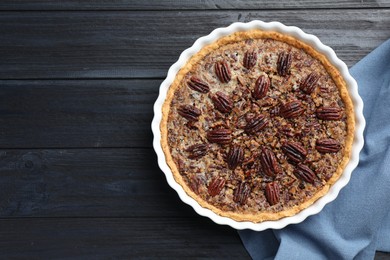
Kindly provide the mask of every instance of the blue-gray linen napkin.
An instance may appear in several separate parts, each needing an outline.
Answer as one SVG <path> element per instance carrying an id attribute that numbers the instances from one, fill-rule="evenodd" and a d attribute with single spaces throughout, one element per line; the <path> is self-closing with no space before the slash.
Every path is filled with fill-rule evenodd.
<path id="1" fill-rule="evenodd" d="M 360 161 L 358 167 L 353 171 L 351 179 L 348 185 L 342 189 L 337 199 L 326 206 L 319 214 L 309 217 L 302 223 L 288 226 L 280 230 L 268 230 L 261 232 L 256 232 L 249 230 L 238 231 L 246 248 L 253 259 L 335 259 L 373 259 L 376 251 L 390 252 L 390 39 L 380 46 L 349 70 L 358 83 L 358 89 L 364 103 L 364 114 L 367 124 L 364 133 L 365 144 L 360 154 Z"/>

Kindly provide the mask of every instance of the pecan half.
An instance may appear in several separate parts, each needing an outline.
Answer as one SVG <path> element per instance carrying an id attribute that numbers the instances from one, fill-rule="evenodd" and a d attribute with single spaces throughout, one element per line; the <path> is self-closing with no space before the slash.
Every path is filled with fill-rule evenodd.
<path id="1" fill-rule="evenodd" d="M 326 138 L 324 139 L 320 139 L 316 141 L 316 145 L 315 147 L 318 152 L 323 153 L 335 153 L 339 151 L 341 147 L 338 141 L 335 140 L 330 138 Z"/>
<path id="2" fill-rule="evenodd" d="M 291 101 L 286 103 L 280 107 L 280 109 L 279 114 L 283 117 L 287 119 L 294 118 L 298 117 L 303 114 L 305 110 L 300 101 L 296 100 L 295 101 Z"/>
<path id="3" fill-rule="evenodd" d="M 250 69 L 252 68 L 256 65 L 257 59 L 257 55 L 256 51 L 248 51 L 244 54 L 243 65 L 246 69 Z"/>
<path id="4" fill-rule="evenodd" d="M 313 184 L 316 176 L 315 177 L 315 173 L 307 166 L 301 163 L 297 165 L 293 172 L 296 177 L 306 182 Z"/>
<path id="5" fill-rule="evenodd" d="M 275 155 L 272 150 L 263 147 L 261 152 L 260 155 L 260 161 L 263 171 L 266 175 L 271 177 L 275 176 L 281 172 L 281 169 Z"/>
<path id="6" fill-rule="evenodd" d="M 304 81 L 300 84 L 300 88 L 304 93 L 309 94 L 313 92 L 316 86 L 319 79 L 319 75 L 317 73 L 313 72 L 309 74 Z"/>
<path id="7" fill-rule="evenodd" d="M 238 145 L 232 145 L 230 148 L 229 152 L 227 155 L 227 162 L 229 169 L 231 169 L 233 170 L 243 161 L 244 157 L 244 152 L 242 147 Z"/>
<path id="8" fill-rule="evenodd" d="M 317 118 L 324 120 L 340 120 L 342 117 L 342 109 L 337 107 L 321 107 L 316 110 L 316 114 Z"/>
<path id="9" fill-rule="evenodd" d="M 233 193 L 233 201 L 242 205 L 245 204 L 250 194 L 251 190 L 251 188 L 249 184 L 245 182 L 241 182 L 236 188 Z"/>
<path id="10" fill-rule="evenodd" d="M 267 200 L 271 206 L 276 204 L 279 202 L 280 192 L 279 184 L 276 182 L 270 182 L 272 183 L 268 183 L 266 187 L 265 193 Z"/>
<path id="11" fill-rule="evenodd" d="M 225 94 L 219 91 L 218 90 L 211 98 L 215 107 L 221 112 L 224 113 L 228 113 L 232 110 L 233 106 L 233 103 L 231 99 Z"/>
<path id="12" fill-rule="evenodd" d="M 247 134 L 253 134 L 263 129 L 268 123 L 268 119 L 262 114 L 259 114 L 251 118 L 247 124 L 244 129 Z"/>
<path id="13" fill-rule="evenodd" d="M 278 57 L 277 66 L 277 70 L 279 75 L 281 76 L 285 76 L 290 73 L 290 68 L 292 61 L 292 57 L 291 53 L 281 52 Z"/>
<path id="14" fill-rule="evenodd" d="M 188 82 L 187 83 L 190 88 L 195 91 L 197 91 L 201 93 L 208 93 L 210 89 L 210 88 L 207 83 L 206 83 L 195 76 L 192 76 Z"/>
<path id="15" fill-rule="evenodd" d="M 186 150 L 186 152 L 190 153 L 188 155 L 189 160 L 190 159 L 198 159 L 202 157 L 207 154 L 208 150 L 208 145 L 204 144 L 196 144 L 189 146 Z"/>
<path id="16" fill-rule="evenodd" d="M 252 93 L 253 98 L 258 99 L 265 97 L 269 89 L 271 83 L 269 77 L 265 75 L 260 75 L 256 81 L 255 85 L 254 90 Z"/>
<path id="17" fill-rule="evenodd" d="M 214 178 L 210 183 L 208 187 L 208 191 L 209 195 L 213 197 L 219 194 L 224 187 L 225 185 L 225 179 L 221 178 Z"/>
<path id="18" fill-rule="evenodd" d="M 199 116 L 201 115 L 201 111 L 197 108 L 195 106 L 189 105 L 181 105 L 177 110 L 178 114 L 190 121 L 197 121 Z"/>
<path id="19" fill-rule="evenodd" d="M 306 150 L 300 143 L 294 142 L 288 142 L 288 141 L 284 143 L 281 148 L 287 157 L 287 158 L 296 163 L 297 163 L 304 160 L 305 159 L 307 155 L 307 151 Z"/>
<path id="20" fill-rule="evenodd" d="M 222 83 L 226 83 L 230 81 L 231 77 L 231 75 L 230 70 L 226 61 L 222 61 L 220 62 L 216 62 L 215 65 L 215 72 L 218 78 Z"/>
<path id="21" fill-rule="evenodd" d="M 231 137 L 232 132 L 230 129 L 220 128 L 209 131 L 207 134 L 207 138 L 209 142 L 214 143 L 223 144 L 227 144 L 231 142 L 232 136 Z"/>

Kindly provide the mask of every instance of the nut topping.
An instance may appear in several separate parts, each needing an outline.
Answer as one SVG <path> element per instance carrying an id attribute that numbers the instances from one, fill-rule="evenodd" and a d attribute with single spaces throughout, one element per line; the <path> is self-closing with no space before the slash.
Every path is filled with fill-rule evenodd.
<path id="1" fill-rule="evenodd" d="M 319 119 L 326 120 L 340 120 L 342 117 L 342 109 L 337 107 L 321 107 L 316 110 L 316 115 Z"/>
<path id="2" fill-rule="evenodd" d="M 274 117 L 280 115 L 280 107 L 281 106 L 277 105 L 273 107 L 269 110 L 270 114 L 270 117 Z"/>
<path id="3" fill-rule="evenodd" d="M 227 156 L 227 162 L 229 169 L 231 169 L 233 170 L 243 161 L 244 157 L 244 152 L 242 147 L 238 145 L 232 145 Z"/>
<path id="4" fill-rule="evenodd" d="M 228 113 L 232 110 L 233 106 L 233 103 L 231 99 L 225 94 L 219 91 L 217 93 L 211 97 L 212 100 L 214 105 L 220 112 L 224 113 Z"/>
<path id="5" fill-rule="evenodd" d="M 271 83 L 269 77 L 265 75 L 261 75 L 256 81 L 254 91 L 252 92 L 252 96 L 256 99 L 260 99 L 266 96 L 267 93 Z"/>
<path id="6" fill-rule="evenodd" d="M 271 150 L 267 148 L 263 148 L 260 154 L 260 162 L 264 173 L 268 176 L 273 177 L 280 173 L 281 173 L 281 169 L 275 155 L 272 150 Z"/>
<path id="7" fill-rule="evenodd" d="M 181 105 L 177 110 L 178 114 L 190 121 L 197 121 L 199 116 L 201 115 L 201 111 L 197 108 L 195 106 L 187 105 Z"/>
<path id="8" fill-rule="evenodd" d="M 293 162 L 297 163 L 304 160 L 305 159 L 307 155 L 307 151 L 306 150 L 300 143 L 295 142 L 288 142 L 288 141 L 284 143 L 281 148 L 287 157 L 289 159 Z"/>
<path id="9" fill-rule="evenodd" d="M 292 57 L 291 53 L 281 52 L 278 57 L 277 66 L 277 70 L 279 75 L 281 76 L 285 76 L 290 73 L 290 68 L 292 61 Z"/>
<path id="10" fill-rule="evenodd" d="M 349 120 L 353 113 L 345 84 L 337 79 L 328 64 L 319 60 L 317 55 L 303 45 L 296 45 L 271 34 L 265 38 L 247 39 L 248 34 L 244 33 L 219 42 L 196 55 L 192 63 L 184 66 L 181 74 L 175 78 L 162 107 L 163 118 L 161 123 L 164 151 L 174 163 L 175 176 L 181 178 L 181 183 L 194 199 L 205 204 L 223 216 L 257 222 L 266 221 L 282 214 L 306 207 L 316 199 L 326 193 L 331 181 L 340 177 L 351 146 L 349 132 L 354 126 L 353 120 Z"/>
<path id="11" fill-rule="evenodd" d="M 303 107 L 301 102 L 297 100 L 293 101 L 288 102 L 281 106 L 279 113 L 281 116 L 287 119 L 295 118 L 298 117 L 303 114 L 305 110 Z"/>
<path id="12" fill-rule="evenodd" d="M 325 138 L 327 139 L 321 139 L 316 141 L 316 145 L 315 147 L 318 152 L 323 153 L 335 153 L 339 151 L 341 147 L 338 141 L 335 140 L 330 138 Z"/>
<path id="13" fill-rule="evenodd" d="M 301 163 L 299 163 L 293 172 L 295 176 L 304 181 L 312 184 L 314 183 L 315 176 L 316 177 L 314 172 L 307 166 Z"/>
<path id="14" fill-rule="evenodd" d="M 271 206 L 277 204 L 279 201 L 279 197 L 280 191 L 279 184 L 276 182 L 270 182 L 272 183 L 268 183 L 266 187 L 265 193 L 267 200 Z"/>
<path id="15" fill-rule="evenodd" d="M 208 93 L 210 89 L 208 85 L 206 83 L 195 76 L 192 76 L 188 82 L 187 83 L 189 87 L 195 91 L 197 91 L 201 93 Z"/>
<path id="16" fill-rule="evenodd" d="M 185 150 L 189 153 L 188 158 L 191 159 L 198 159 L 202 157 L 207 154 L 208 150 L 208 145 L 204 144 L 195 144 L 190 146 Z"/>
<path id="17" fill-rule="evenodd" d="M 192 191 L 196 193 L 197 194 L 201 193 L 200 192 L 200 188 L 202 184 L 202 182 L 200 178 L 196 176 L 192 176 L 192 177 L 189 184 Z"/>
<path id="18" fill-rule="evenodd" d="M 255 66 L 256 65 L 257 57 L 257 53 L 254 51 L 247 51 L 244 56 L 243 62 L 243 66 L 247 69 L 249 70 Z"/>
<path id="19" fill-rule="evenodd" d="M 219 80 L 223 83 L 227 83 L 230 81 L 231 77 L 231 75 L 230 70 L 226 61 L 221 61 L 223 62 L 216 62 L 215 65 L 215 72 Z"/>
<path id="20" fill-rule="evenodd" d="M 261 130 L 268 124 L 268 120 L 264 115 L 260 114 L 258 114 L 249 120 L 249 121 L 245 127 L 245 132 L 249 134 L 253 134 Z"/>
<path id="21" fill-rule="evenodd" d="M 232 131 L 229 129 L 220 128 L 209 131 L 207 134 L 207 138 L 209 142 L 214 143 L 223 144 L 227 144 L 231 142 L 232 136 L 231 137 Z"/>
<path id="22" fill-rule="evenodd" d="M 214 178 L 211 182 L 208 187 L 208 191 L 209 195 L 213 197 L 219 194 L 224 187 L 225 185 L 225 179 L 221 178 Z"/>
<path id="23" fill-rule="evenodd" d="M 251 190 L 250 186 L 249 184 L 245 182 L 241 182 L 234 191 L 233 196 L 233 201 L 240 204 L 240 205 L 244 205 L 246 202 L 250 194 Z"/>
<path id="24" fill-rule="evenodd" d="M 309 74 L 304 81 L 300 84 L 300 88 L 304 93 L 309 94 L 313 92 L 316 86 L 319 79 L 319 75 L 317 73 L 313 72 Z"/>

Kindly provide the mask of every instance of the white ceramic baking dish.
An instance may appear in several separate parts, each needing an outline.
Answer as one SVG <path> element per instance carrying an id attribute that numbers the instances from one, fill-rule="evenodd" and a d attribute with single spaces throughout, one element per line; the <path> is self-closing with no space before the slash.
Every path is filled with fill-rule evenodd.
<path id="1" fill-rule="evenodd" d="M 154 117 L 152 123 L 152 129 L 154 136 L 153 145 L 158 158 L 158 163 L 160 168 L 164 172 L 169 185 L 177 192 L 182 201 L 190 205 L 200 215 L 208 217 L 216 223 L 230 226 L 236 229 L 251 229 L 257 231 L 268 229 L 281 229 L 287 225 L 301 222 L 309 216 L 319 213 L 324 207 L 328 203 L 336 199 L 340 191 L 349 181 L 353 170 L 358 165 L 359 155 L 364 143 L 363 136 L 363 132 L 365 125 L 365 120 L 363 116 L 363 103 L 358 93 L 358 89 L 356 81 L 351 76 L 345 63 L 340 60 L 331 48 L 322 44 L 316 36 L 304 33 L 301 29 L 293 26 L 286 26 L 278 22 L 270 22 L 268 23 L 256 20 L 248 23 L 234 23 L 227 27 L 216 29 L 206 36 L 197 39 L 191 47 L 182 52 L 178 60 L 170 68 L 166 78 L 162 83 L 160 87 L 159 95 L 154 105 Z M 293 216 L 287 217 L 274 221 L 267 221 L 259 223 L 247 222 L 239 222 L 226 217 L 219 216 L 210 210 L 202 207 L 192 198 L 186 194 L 182 187 L 175 181 L 172 173 L 166 162 L 165 157 L 160 143 L 161 139 L 160 124 L 162 117 L 162 106 L 166 97 L 167 92 L 177 73 L 181 67 L 185 65 L 192 55 L 196 53 L 204 47 L 222 37 L 238 31 L 245 31 L 255 29 L 260 29 L 266 31 L 275 31 L 292 36 L 310 45 L 320 52 L 324 54 L 328 59 L 340 72 L 346 83 L 354 105 L 356 125 L 354 142 L 353 142 L 351 158 L 339 180 L 331 187 L 328 193 L 319 199 L 312 205 Z"/>

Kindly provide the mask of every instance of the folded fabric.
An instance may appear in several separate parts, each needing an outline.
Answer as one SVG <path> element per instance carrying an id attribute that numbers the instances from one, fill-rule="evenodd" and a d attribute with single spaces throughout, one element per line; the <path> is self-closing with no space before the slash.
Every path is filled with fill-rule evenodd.
<path id="1" fill-rule="evenodd" d="M 367 124 L 364 134 L 365 144 L 360 154 L 360 161 L 358 167 L 353 171 L 351 179 L 348 185 L 342 189 L 337 199 L 326 206 L 319 214 L 309 217 L 302 223 L 288 226 L 280 230 L 268 230 L 261 232 L 256 232 L 249 230 L 238 231 L 246 248 L 253 259 L 373 259 L 376 250 L 390 252 L 390 115 L 390 40 L 388 40 L 349 70 L 358 83 L 359 91 L 364 103 L 364 114 Z"/>

